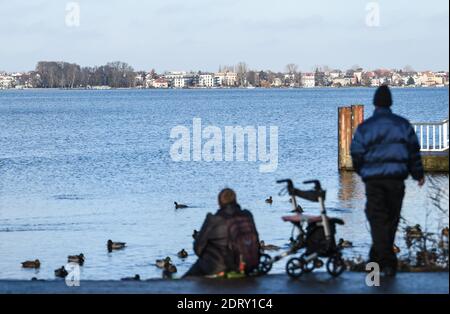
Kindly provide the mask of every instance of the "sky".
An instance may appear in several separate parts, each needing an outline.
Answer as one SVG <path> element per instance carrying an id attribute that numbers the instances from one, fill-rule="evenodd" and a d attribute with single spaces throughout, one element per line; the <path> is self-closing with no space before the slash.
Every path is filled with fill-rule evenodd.
<path id="1" fill-rule="evenodd" d="M 100 65 L 117 60 L 127 62 L 137 70 L 192 70 L 217 71 L 220 65 L 232 65 L 242 61 L 254 70 L 269 69 L 282 72 L 288 63 L 296 63 L 302 71 L 311 71 L 317 66 L 345 69 L 358 65 L 367 69 L 386 68 L 402 68 L 408 64 L 417 70 L 449 70 L 449 0 L 344 0 L 161 0 L 80 0 L 76 1 L 54 0 L 0 0 L 0 71 L 26 71 L 34 69 L 38 60 L 74 62 L 84 66 Z M 73 19 L 75 11 L 69 2 L 78 3 L 79 19 Z"/>

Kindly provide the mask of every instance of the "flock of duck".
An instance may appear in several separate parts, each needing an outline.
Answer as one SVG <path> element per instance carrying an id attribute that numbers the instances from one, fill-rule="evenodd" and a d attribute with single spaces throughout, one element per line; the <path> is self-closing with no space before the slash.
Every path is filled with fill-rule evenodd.
<path id="1" fill-rule="evenodd" d="M 174 273 L 177 273 L 177 268 L 173 263 L 171 258 L 168 256 L 163 259 L 157 259 L 154 264 L 157 268 L 162 269 L 163 278 L 171 278 Z M 107 250 L 110 253 L 116 250 L 123 250 L 126 246 L 126 242 L 113 242 L 112 240 L 108 240 L 106 244 Z M 76 255 L 70 255 L 66 258 L 68 263 L 74 263 L 83 266 L 85 261 L 85 257 L 83 253 Z M 36 269 L 40 269 L 41 263 L 39 259 L 34 260 L 28 260 L 21 263 L 23 268 Z M 260 246 L 262 251 L 277 251 L 281 249 L 281 247 L 275 245 L 267 244 L 263 241 L 260 241 Z M 64 265 L 54 271 L 55 277 L 64 278 L 69 274 Z M 133 275 L 135 276 L 122 278 L 125 281 L 141 281 L 140 274 Z M 177 256 L 181 259 L 185 259 L 188 257 L 188 253 L 184 248 L 177 253 Z M 342 247 L 351 247 L 353 246 L 351 242 L 340 239 L 338 244 Z M 190 206 L 174 202 L 175 209 L 182 209 L 187 208 Z M 272 196 L 271 196 L 265 200 L 265 203 L 272 205 L 273 201 Z M 199 231 L 194 230 L 193 238 Z"/>
<path id="2" fill-rule="evenodd" d="M 154 264 L 158 268 L 162 270 L 163 278 L 168 279 L 172 278 L 173 274 L 177 272 L 177 268 L 173 263 L 171 258 L 168 256 L 162 259 L 157 259 Z M 112 240 L 108 240 L 106 245 L 107 247 L 107 251 L 110 253 L 117 250 L 123 250 L 126 246 L 126 242 L 113 242 Z M 76 255 L 70 255 L 66 258 L 68 263 L 74 263 L 83 266 L 85 262 L 85 257 L 83 253 Z M 22 262 L 22 267 L 24 268 L 39 269 L 41 265 L 39 258 L 35 260 L 30 260 Z M 260 245 L 262 251 L 277 251 L 281 249 L 281 247 L 275 245 L 267 244 L 261 240 Z M 69 274 L 64 265 L 54 271 L 55 277 L 64 278 Z M 141 279 L 139 273 L 131 277 L 125 277 L 120 280 L 127 281 L 140 281 Z M 189 255 L 185 249 L 181 249 L 176 255 L 181 259 L 186 259 Z M 37 280 L 34 277 L 33 280 Z"/>
<path id="3" fill-rule="evenodd" d="M 83 266 L 85 262 L 85 257 L 83 253 L 76 255 L 69 255 L 67 258 L 67 263 L 73 263 L 80 265 L 78 266 Z M 125 242 L 114 242 L 111 240 L 107 240 L 107 248 L 108 252 L 112 252 L 114 250 L 119 250 L 125 248 L 126 244 Z M 25 261 L 21 263 L 23 268 L 40 269 L 41 263 L 39 259 L 35 260 L 31 260 Z M 54 273 L 56 277 L 64 278 L 69 274 L 65 266 L 60 266 L 62 267 L 55 269 Z"/>
<path id="4" fill-rule="evenodd" d="M 155 266 L 163 270 L 163 278 L 171 278 L 173 274 L 177 272 L 177 268 L 172 262 L 171 257 L 167 257 L 163 259 L 156 259 Z M 126 246 L 126 242 L 113 242 L 112 240 L 108 240 L 106 245 L 107 247 L 107 251 L 110 253 L 117 250 L 123 250 Z M 85 261 L 85 257 L 83 253 L 78 254 L 80 255 L 69 255 L 67 259 L 67 263 L 74 263 L 83 266 Z M 21 263 L 23 268 L 34 269 L 40 269 L 41 263 L 39 259 L 31 260 L 25 261 Z M 69 274 L 64 265 L 54 271 L 55 277 L 64 278 Z M 184 259 L 188 257 L 188 253 L 184 248 L 177 253 L 178 258 Z M 140 275 L 136 274 L 135 276 L 122 278 L 121 280 L 125 281 L 136 280 L 140 280 Z M 34 281 L 37 278 L 33 278 Z"/>
<path id="5" fill-rule="evenodd" d="M 156 260 L 155 266 L 163 270 L 163 277 L 166 278 L 170 277 L 177 272 L 177 268 L 172 262 L 170 256 L 165 258 Z M 107 241 L 107 251 L 110 253 L 116 250 L 123 250 L 126 246 L 126 242 L 113 242 L 111 239 Z M 67 263 L 75 263 L 79 265 L 79 266 L 83 266 L 85 261 L 85 257 L 83 253 L 78 254 L 80 255 L 69 255 L 67 259 Z M 34 260 L 28 260 L 21 263 L 23 268 L 34 269 L 39 269 L 41 265 L 39 258 Z M 64 265 L 54 270 L 55 277 L 64 278 L 69 274 Z M 184 259 L 188 257 L 188 253 L 184 248 L 176 254 L 179 258 Z M 122 280 L 126 281 L 133 280 L 140 280 L 140 275 L 136 274 L 135 276 L 122 278 Z M 179 209 L 188 208 L 189 206 L 175 202 L 174 201 L 175 209 Z"/>

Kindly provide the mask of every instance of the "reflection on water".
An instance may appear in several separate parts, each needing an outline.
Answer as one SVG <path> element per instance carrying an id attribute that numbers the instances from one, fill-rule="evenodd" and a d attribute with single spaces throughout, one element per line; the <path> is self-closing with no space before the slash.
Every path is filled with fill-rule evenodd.
<path id="1" fill-rule="evenodd" d="M 338 191 L 339 207 L 344 208 L 356 208 L 360 207 L 365 198 L 364 185 L 360 178 L 355 172 L 351 171 L 339 171 L 339 187 Z"/>

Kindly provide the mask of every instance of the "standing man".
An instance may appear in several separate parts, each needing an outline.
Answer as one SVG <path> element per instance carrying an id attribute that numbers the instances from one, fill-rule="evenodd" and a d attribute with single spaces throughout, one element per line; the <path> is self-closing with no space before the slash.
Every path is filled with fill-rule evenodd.
<path id="1" fill-rule="evenodd" d="M 397 268 L 397 259 L 393 249 L 405 188 L 404 181 L 410 173 L 412 178 L 417 181 L 419 186 L 423 186 L 425 181 L 418 140 L 414 130 L 409 121 L 397 115 L 393 114 L 390 108 L 392 104 L 392 97 L 388 86 L 384 85 L 377 89 L 374 98 L 375 109 L 372 117 L 357 127 L 351 146 L 351 152 L 354 168 L 365 183 L 367 200 L 366 209 L 366 214 L 370 224 L 372 240 L 372 245 L 369 258 L 371 262 L 377 262 L 386 276 L 395 276 Z"/>

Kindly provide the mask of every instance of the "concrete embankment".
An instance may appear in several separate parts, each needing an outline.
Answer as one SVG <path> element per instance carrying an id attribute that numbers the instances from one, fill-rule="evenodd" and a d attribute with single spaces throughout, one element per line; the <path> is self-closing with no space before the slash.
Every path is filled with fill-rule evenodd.
<path id="1" fill-rule="evenodd" d="M 394 278 L 381 278 L 380 287 L 370 287 L 366 285 L 366 274 L 362 273 L 345 272 L 338 278 L 332 278 L 326 273 L 313 273 L 305 275 L 299 279 L 294 280 L 285 275 L 270 275 L 256 278 L 238 279 L 207 279 L 201 278 L 177 280 L 163 280 L 155 279 L 144 281 L 81 281 L 79 287 L 70 287 L 66 285 L 64 280 L 34 281 L 12 280 L 0 280 L 0 293 L 34 293 L 44 294 L 67 293 L 147 293 L 151 294 L 156 293 L 178 294 L 182 293 L 199 294 L 283 294 L 290 293 L 294 294 L 353 293 L 375 294 L 384 293 L 394 294 L 399 293 L 406 294 L 427 293 L 449 294 L 449 272 L 421 273 L 400 273 Z"/>

